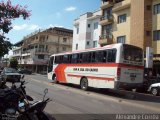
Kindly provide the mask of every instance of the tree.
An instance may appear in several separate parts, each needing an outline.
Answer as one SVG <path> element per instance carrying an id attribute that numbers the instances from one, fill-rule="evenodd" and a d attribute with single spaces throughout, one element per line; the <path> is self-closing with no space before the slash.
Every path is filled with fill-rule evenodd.
<path id="1" fill-rule="evenodd" d="M 16 58 L 14 57 L 12 57 L 9 62 L 10 62 L 9 66 L 12 68 L 17 69 L 18 65 L 18 62 Z"/>
<path id="2" fill-rule="evenodd" d="M 12 45 L 9 40 L 8 42 L 9 38 L 8 40 L 5 36 L 6 32 L 7 34 L 12 28 L 11 24 L 12 25 L 11 21 L 16 18 L 22 17 L 24 20 L 30 16 L 30 11 L 26 10 L 27 8 L 27 6 L 21 7 L 23 6 L 18 5 L 14 6 L 12 5 L 10 0 L 8 0 L 6 3 L 2 1 L 0 3 L 0 57 L 5 56 L 3 55 L 8 54 L 9 51 L 12 47 Z"/>

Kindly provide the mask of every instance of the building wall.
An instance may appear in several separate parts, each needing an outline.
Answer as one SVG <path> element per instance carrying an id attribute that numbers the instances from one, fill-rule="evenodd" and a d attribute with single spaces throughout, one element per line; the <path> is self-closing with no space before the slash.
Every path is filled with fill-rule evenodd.
<path id="1" fill-rule="evenodd" d="M 71 44 L 72 46 L 72 37 L 68 36 L 63 36 L 49 35 L 49 37 L 48 41 L 46 41 L 48 44 L 48 48 L 50 55 L 52 54 L 64 52 L 69 51 L 73 50 L 72 49 Z M 63 41 L 63 38 L 67 38 L 66 42 Z"/>
<path id="2" fill-rule="evenodd" d="M 91 48 L 93 48 L 93 41 L 97 41 L 97 47 L 99 46 L 98 42 L 100 34 L 101 28 L 100 24 L 99 26 L 98 24 L 98 29 L 94 29 L 94 23 L 98 22 L 99 24 L 100 14 L 101 16 L 101 11 L 97 11 L 94 13 L 86 13 L 80 16 L 79 18 L 74 21 L 73 34 L 73 38 L 72 51 L 76 50 L 76 43 L 77 45 L 78 43 L 78 48 L 77 50 L 81 50 Z M 79 32 L 77 35 L 77 28 L 79 28 Z M 89 45 L 86 44 L 89 42 Z M 88 26 L 89 25 L 91 26 Z"/>
<path id="3" fill-rule="evenodd" d="M 114 18 L 113 29 L 113 42 L 116 43 L 117 43 L 117 37 L 122 36 L 126 36 L 126 41 L 125 42 L 126 44 L 130 44 L 130 17 L 131 19 L 130 14 L 130 9 L 128 8 L 126 9 L 122 9 L 124 10 L 117 11 L 113 13 Z M 118 25 L 118 16 L 120 15 L 124 15 L 122 14 L 126 14 L 127 18 L 126 17 L 126 22 L 120 23 Z"/>
<path id="4" fill-rule="evenodd" d="M 152 4 L 152 0 L 145 0 L 144 5 L 144 44 L 143 48 L 145 49 L 147 47 L 152 47 L 152 24 L 154 24 L 152 21 L 152 14 L 153 12 L 152 7 L 153 9 Z"/>
<path id="5" fill-rule="evenodd" d="M 153 12 L 152 16 L 153 20 L 152 28 L 152 32 L 155 30 L 160 30 L 160 14 L 153 15 L 155 14 Z M 160 40 L 157 41 L 152 41 L 152 46 L 154 51 L 154 54 L 160 54 Z M 160 0 L 153 0 L 152 7 L 152 9 L 154 9 L 154 5 L 158 4 L 159 2 L 160 4 Z M 152 40 L 153 40 L 153 33 L 152 35 Z"/>
<path id="6" fill-rule="evenodd" d="M 132 0 L 131 3 L 131 31 L 130 29 L 131 33 L 131 39 L 130 37 L 131 42 L 129 42 L 133 45 L 136 45 L 142 48 L 143 48 L 144 44 L 144 0 Z"/>
<path id="7" fill-rule="evenodd" d="M 105 2 L 103 5 L 103 1 L 101 7 L 102 11 L 104 10 L 103 8 L 109 7 L 113 5 L 112 9 L 112 13 L 114 17 L 113 28 L 112 27 L 113 31 L 112 33 L 113 35 L 113 43 L 117 43 L 117 37 L 120 36 L 126 36 L 126 40 L 125 43 L 135 45 L 144 49 L 145 51 L 146 47 L 152 47 L 152 41 L 153 37 L 152 33 L 152 28 L 156 28 L 158 23 L 159 23 L 157 15 L 156 16 L 152 15 L 153 13 L 153 8 L 152 4 L 156 4 L 160 2 L 159 0 L 124 0 L 122 1 L 117 1 L 117 3 L 115 3 Z M 118 16 L 123 14 L 127 14 L 127 18 L 126 22 L 125 22 L 118 24 Z M 157 42 L 153 42 L 153 44 L 157 46 L 158 49 L 158 47 Z M 155 49 L 154 51 L 156 51 Z"/>
<path id="8" fill-rule="evenodd" d="M 55 27 L 56 28 L 50 28 L 46 30 L 37 32 L 26 37 L 25 37 L 21 46 L 22 48 L 22 54 L 16 58 L 20 57 L 20 64 L 24 67 L 30 69 L 32 69 L 33 72 L 40 72 L 46 69 L 49 58 L 50 55 L 63 52 L 71 51 L 72 47 L 71 48 L 72 42 L 72 37 L 73 35 L 72 30 L 67 29 L 63 28 L 59 28 Z M 17 51 L 17 50 L 13 52 L 18 53 Z M 42 69 L 38 69 L 41 68 L 42 66 Z M 14 55 L 16 56 L 18 54 Z"/>
<path id="9" fill-rule="evenodd" d="M 77 50 L 81 50 L 86 48 L 86 39 L 85 41 L 86 37 L 86 34 L 88 34 L 87 31 L 87 14 L 83 14 L 85 15 L 81 15 L 79 21 L 78 19 L 79 23 L 79 24 L 75 26 L 76 27 L 72 30 L 76 30 L 75 31 L 73 35 L 73 40 L 72 49 L 73 47 L 72 51 L 76 50 L 76 45 L 77 43 L 78 45 L 78 49 Z M 77 35 L 77 28 L 79 28 L 79 32 Z"/>
<path id="10" fill-rule="evenodd" d="M 109 7 L 109 6 L 113 6 L 113 14 L 114 18 L 113 27 L 113 43 L 116 43 L 116 37 L 122 35 L 127 35 L 126 39 L 127 41 L 126 42 L 127 44 L 131 44 L 142 48 L 144 51 L 145 52 L 146 51 L 146 47 L 151 47 L 153 48 L 154 60 L 160 60 L 160 40 L 154 40 L 154 31 L 158 30 L 159 32 L 160 28 L 160 13 L 156 14 L 154 14 L 154 5 L 160 4 L 160 0 L 122 0 L 124 1 L 119 0 L 115 0 L 115 2 L 113 2 L 110 0 L 104 0 L 102 3 L 101 8 L 103 12 L 103 9 Z M 117 16 L 124 13 L 125 11 L 127 14 L 127 22 L 121 23 L 122 24 L 117 24 Z M 153 73 L 159 73 L 160 69 L 159 62 L 157 62 L 153 61 Z M 126 5 L 124 5 L 128 2 L 129 3 L 130 1 L 130 8 L 126 9 Z M 102 22 L 100 22 L 103 26 L 103 22 L 104 20 L 102 18 Z M 102 45 L 106 44 L 103 40 Z M 103 39 L 106 41 L 109 39 Z"/>
<path id="11" fill-rule="evenodd" d="M 20 47 L 15 47 L 17 48 L 13 48 L 12 52 L 13 50 L 13 55 L 10 57 L 15 57 L 17 60 L 19 64 L 21 64 L 21 60 L 22 56 L 21 58 L 22 52 L 22 48 Z"/>

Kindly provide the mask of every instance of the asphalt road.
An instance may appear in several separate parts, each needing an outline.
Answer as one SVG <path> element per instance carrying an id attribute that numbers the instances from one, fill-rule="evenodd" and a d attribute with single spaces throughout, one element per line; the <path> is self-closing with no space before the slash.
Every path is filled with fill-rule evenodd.
<path id="1" fill-rule="evenodd" d="M 32 96 L 35 100 L 42 100 L 43 96 L 43 92 L 45 88 L 48 88 L 48 94 L 45 96 L 51 98 L 52 100 L 51 102 L 47 104 L 45 111 L 50 114 L 54 115 L 57 120 L 66 119 L 74 120 L 75 118 L 83 120 L 84 119 L 89 120 L 94 119 L 115 119 L 116 115 L 119 114 L 160 114 L 160 97 L 157 97 L 158 100 L 159 98 L 159 102 L 156 101 L 156 102 L 148 100 L 142 100 L 132 99 L 132 96 L 127 97 L 121 96 L 117 94 L 111 93 L 106 90 L 104 90 L 94 89 L 90 91 L 86 91 L 80 90 L 77 86 L 73 86 L 60 84 L 55 84 L 48 80 L 46 75 L 26 75 L 24 80 L 28 81 L 28 84 L 26 84 L 26 89 L 28 94 Z"/>

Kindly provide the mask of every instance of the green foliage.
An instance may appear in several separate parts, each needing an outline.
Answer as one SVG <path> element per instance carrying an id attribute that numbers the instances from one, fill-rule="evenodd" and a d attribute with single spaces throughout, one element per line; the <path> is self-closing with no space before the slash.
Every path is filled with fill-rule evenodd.
<path id="1" fill-rule="evenodd" d="M 20 64 L 18 64 L 18 69 L 22 69 L 24 67 Z"/>
<path id="2" fill-rule="evenodd" d="M 0 57 L 6 54 L 8 54 L 9 51 L 12 47 L 12 45 L 9 41 L 5 40 L 3 40 L 0 36 Z"/>
<path id="3" fill-rule="evenodd" d="M 14 57 L 13 56 L 10 60 L 10 64 L 9 67 L 17 69 L 18 65 L 18 62 L 16 58 Z"/>

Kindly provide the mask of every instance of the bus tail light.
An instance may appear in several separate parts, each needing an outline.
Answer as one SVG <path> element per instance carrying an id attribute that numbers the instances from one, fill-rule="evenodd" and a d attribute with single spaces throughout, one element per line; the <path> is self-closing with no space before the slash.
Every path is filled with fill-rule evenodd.
<path id="1" fill-rule="evenodd" d="M 121 74 L 121 68 L 118 68 L 117 71 L 117 76 L 120 76 Z"/>

